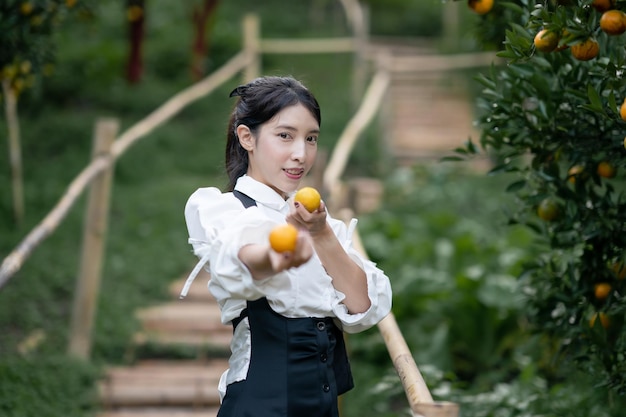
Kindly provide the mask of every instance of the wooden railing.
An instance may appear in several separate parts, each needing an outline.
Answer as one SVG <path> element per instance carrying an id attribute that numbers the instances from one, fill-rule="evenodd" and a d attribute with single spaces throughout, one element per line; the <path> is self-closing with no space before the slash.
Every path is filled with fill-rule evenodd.
<path id="1" fill-rule="evenodd" d="M 261 75 L 260 56 L 265 53 L 355 53 L 355 79 L 364 79 L 364 65 L 367 29 L 362 10 L 353 9 L 360 4 L 354 0 L 341 0 L 352 23 L 355 36 L 347 38 L 305 40 L 283 39 L 261 39 L 259 20 L 254 16 L 246 16 L 243 21 L 243 49 L 224 65 L 206 78 L 175 95 L 142 120 L 117 137 L 118 121 L 104 118 L 96 123 L 92 161 L 69 185 L 63 196 L 48 214 L 16 247 L 3 261 L 0 267 L 0 289 L 18 271 L 37 246 L 55 231 L 87 187 L 91 186 L 83 234 L 83 255 L 80 263 L 72 321 L 69 351 L 73 355 L 85 358 L 89 356 L 93 316 L 95 312 L 107 225 L 109 190 L 115 161 L 135 143 L 172 118 L 188 105 L 212 92 L 242 71 L 244 81 Z M 329 205 L 344 215 L 350 215 L 350 210 L 337 206 L 345 189 L 341 180 L 350 154 L 363 130 L 369 125 L 378 111 L 388 91 L 391 79 L 391 72 L 416 70 L 439 71 L 465 67 L 486 65 L 493 55 L 473 55 L 421 58 L 417 61 L 412 58 L 393 59 L 383 56 L 376 63 L 376 70 L 355 114 L 346 126 L 337 143 L 323 175 L 322 187 L 329 197 Z M 388 351 L 402 383 L 413 414 L 429 417 L 458 416 L 458 406 L 452 403 L 434 402 L 392 313 L 390 313 L 378 326 L 384 338 Z M 355 243 L 362 253 L 368 257 L 355 231 Z M 354 88 L 355 97 L 360 96 L 360 85 Z"/>

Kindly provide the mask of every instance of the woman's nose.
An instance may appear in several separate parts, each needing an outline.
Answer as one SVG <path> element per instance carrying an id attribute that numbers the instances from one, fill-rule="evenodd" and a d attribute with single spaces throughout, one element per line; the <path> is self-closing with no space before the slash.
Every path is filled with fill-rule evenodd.
<path id="1" fill-rule="evenodd" d="M 292 159 L 297 160 L 302 160 L 305 158 L 306 154 L 306 144 L 304 140 L 297 140 L 293 142 L 292 153 Z"/>

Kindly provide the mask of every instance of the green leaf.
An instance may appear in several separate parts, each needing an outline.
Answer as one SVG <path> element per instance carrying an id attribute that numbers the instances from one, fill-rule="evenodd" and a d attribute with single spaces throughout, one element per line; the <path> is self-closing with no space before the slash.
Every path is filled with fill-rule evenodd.
<path id="1" fill-rule="evenodd" d="M 598 93 L 591 84 L 588 84 L 587 89 L 587 93 L 589 100 L 591 103 L 591 109 L 598 112 L 602 112 L 603 110 L 602 102 L 599 94 Z"/>

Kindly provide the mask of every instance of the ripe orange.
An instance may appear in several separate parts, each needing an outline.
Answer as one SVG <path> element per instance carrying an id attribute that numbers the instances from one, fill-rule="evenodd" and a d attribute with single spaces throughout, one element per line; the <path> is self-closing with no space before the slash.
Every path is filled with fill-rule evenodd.
<path id="1" fill-rule="evenodd" d="M 309 212 L 313 212 L 319 208 L 321 201 L 321 197 L 319 192 L 315 188 L 311 187 L 304 187 L 297 191 L 294 197 L 294 201 L 301 203 Z"/>
<path id="2" fill-rule="evenodd" d="M 608 283 L 599 283 L 594 285 L 594 294 L 596 299 L 601 300 L 605 300 L 608 296 L 612 290 L 612 286 Z"/>
<path id="3" fill-rule="evenodd" d="M 578 60 L 583 61 L 588 61 L 598 56 L 599 50 L 599 45 L 597 41 L 593 38 L 589 38 L 584 41 L 571 46 L 571 52 L 574 57 Z"/>
<path id="4" fill-rule="evenodd" d="M 483 15 L 489 12 L 493 8 L 494 0 L 468 0 L 468 4 L 469 8 L 473 10 L 474 12 L 478 14 Z"/>
<path id="5" fill-rule="evenodd" d="M 573 165 L 568 171 L 568 181 L 573 184 L 575 184 L 576 180 L 577 177 L 581 176 L 584 171 L 584 167 L 581 165 Z"/>
<path id="6" fill-rule="evenodd" d="M 609 327 L 610 323 L 610 321 L 608 317 L 605 312 L 601 312 L 599 313 L 595 313 L 592 317 L 589 322 L 590 327 L 594 327 L 597 318 L 599 317 L 601 325 L 605 328 L 605 329 Z"/>
<path id="7" fill-rule="evenodd" d="M 534 39 L 534 44 L 537 50 L 544 52 L 550 52 L 554 50 L 558 46 L 559 40 L 557 33 L 550 31 L 546 29 L 541 29 L 536 35 Z"/>
<path id="8" fill-rule="evenodd" d="M 294 226 L 290 224 L 283 224 L 285 225 L 280 225 L 273 228 L 270 233 L 269 238 L 270 245 L 273 250 L 277 252 L 292 252 L 295 250 L 298 236 L 298 229 Z"/>
<path id="9" fill-rule="evenodd" d="M 600 12 L 604 12 L 613 8 L 615 4 L 615 0 L 593 0 L 591 6 L 595 9 Z"/>
<path id="10" fill-rule="evenodd" d="M 551 198 L 547 198 L 542 200 L 537 209 L 537 213 L 540 218 L 545 221 L 550 221 L 554 220 L 558 217 L 559 213 L 559 208 L 558 203 Z"/>
<path id="11" fill-rule="evenodd" d="M 604 12 L 600 19 L 600 27 L 603 31 L 609 35 L 619 35 L 626 32 L 626 14 L 620 10 L 613 9 Z"/>
<path id="12" fill-rule="evenodd" d="M 617 170 L 612 164 L 606 161 L 603 161 L 598 164 L 597 168 L 597 172 L 601 177 L 608 178 L 612 178 L 616 176 Z"/>
<path id="13" fill-rule="evenodd" d="M 622 120 L 626 121 L 626 97 L 620 107 L 620 116 L 622 119 Z"/>

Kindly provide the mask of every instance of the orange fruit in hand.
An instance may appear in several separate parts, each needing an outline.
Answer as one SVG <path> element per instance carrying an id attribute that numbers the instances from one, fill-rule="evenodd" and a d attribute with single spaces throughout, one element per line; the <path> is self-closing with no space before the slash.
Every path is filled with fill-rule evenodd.
<path id="1" fill-rule="evenodd" d="M 546 29 L 541 29 L 536 35 L 534 39 L 534 44 L 537 50 L 544 52 L 550 52 L 554 50 L 558 46 L 559 40 L 557 33 L 550 31 Z"/>
<path id="2" fill-rule="evenodd" d="M 626 32 L 626 14 L 620 10 L 613 9 L 604 12 L 600 19 L 600 27 L 603 31 L 609 35 L 619 35 Z"/>
<path id="3" fill-rule="evenodd" d="M 571 52 L 574 57 L 578 60 L 583 61 L 588 61 L 598 56 L 599 50 L 599 45 L 597 41 L 593 38 L 589 38 L 584 41 L 571 46 Z"/>
<path id="4" fill-rule="evenodd" d="M 608 178 L 612 178 L 616 176 L 617 170 L 612 164 L 606 161 L 603 161 L 598 164 L 597 168 L 597 172 L 601 177 Z"/>
<path id="5" fill-rule="evenodd" d="M 473 10 L 476 13 L 482 15 L 487 13 L 492 9 L 494 2 L 494 0 L 468 0 L 468 4 L 469 8 Z"/>
<path id="6" fill-rule="evenodd" d="M 607 298 L 610 293 L 612 289 L 611 285 L 607 283 L 599 283 L 594 285 L 594 293 L 595 297 L 599 300 L 603 300 Z"/>
<path id="7" fill-rule="evenodd" d="M 315 188 L 311 187 L 304 187 L 297 191 L 294 197 L 294 201 L 298 202 L 304 206 L 309 212 L 313 212 L 319 208 L 321 201 L 321 196 L 319 192 Z"/>
<path id="8" fill-rule="evenodd" d="M 269 237 L 270 246 L 274 251 L 282 253 L 283 252 L 293 252 L 296 247 L 298 235 L 298 229 L 294 226 L 290 224 L 284 224 L 274 227 L 271 231 Z"/>
<path id="9" fill-rule="evenodd" d="M 610 321 L 608 317 L 605 312 L 601 312 L 599 313 L 595 313 L 592 317 L 589 322 L 590 327 L 594 327 L 597 318 L 599 318 L 601 324 L 605 329 L 609 327 L 610 323 Z"/>

